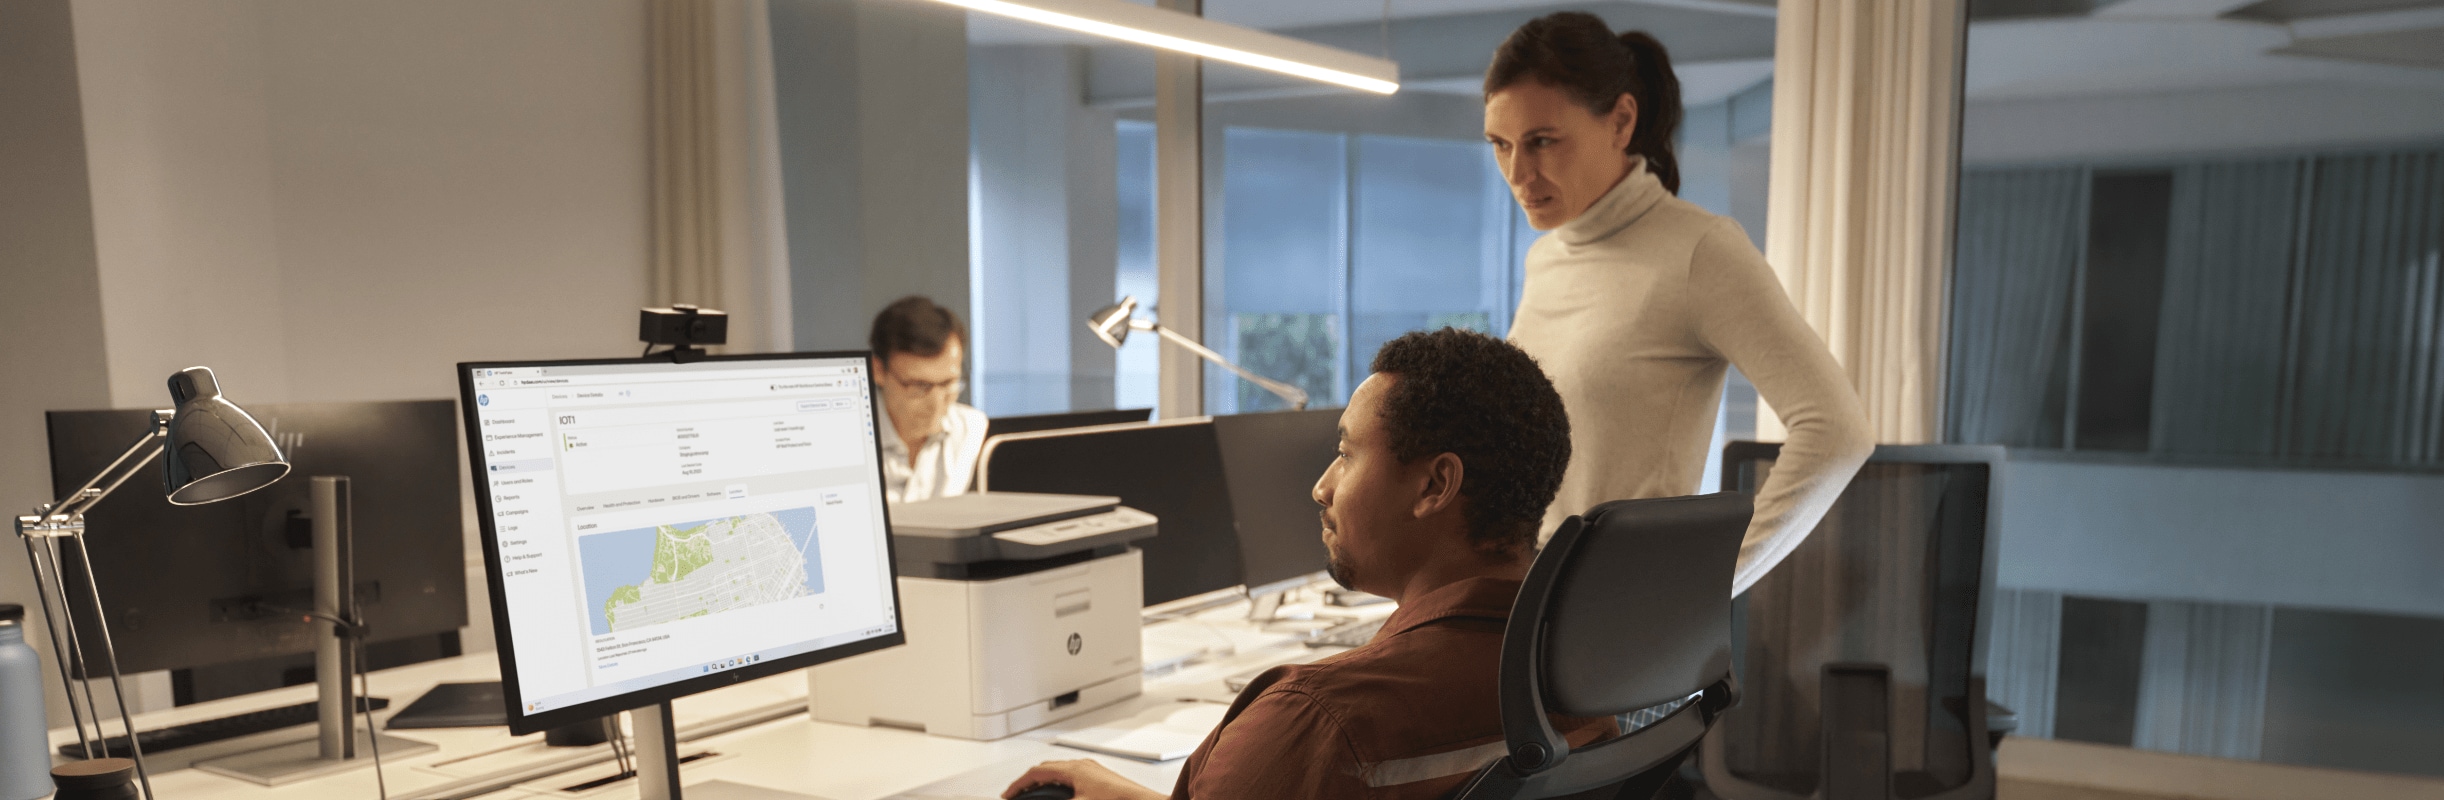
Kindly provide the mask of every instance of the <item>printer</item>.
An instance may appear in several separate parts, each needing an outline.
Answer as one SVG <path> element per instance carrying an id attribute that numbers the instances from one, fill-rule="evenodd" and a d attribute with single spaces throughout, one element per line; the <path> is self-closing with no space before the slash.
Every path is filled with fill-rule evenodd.
<path id="1" fill-rule="evenodd" d="M 895 505 L 889 509 L 906 644 L 822 665 L 809 670 L 809 709 L 817 720 L 865 726 L 891 726 L 968 739 L 991 741 L 1139 695 L 1142 683 L 1140 636 L 1142 555 L 1127 543 L 1156 535 L 1154 516 L 1122 505 L 1116 497 L 1018 493 L 977 493 Z"/>

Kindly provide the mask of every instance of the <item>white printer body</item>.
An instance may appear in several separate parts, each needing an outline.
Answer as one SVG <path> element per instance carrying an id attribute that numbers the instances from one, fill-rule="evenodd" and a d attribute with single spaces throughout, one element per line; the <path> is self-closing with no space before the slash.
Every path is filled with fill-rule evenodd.
<path id="1" fill-rule="evenodd" d="M 982 492 L 891 507 L 905 645 L 818 666 L 809 671 L 809 707 L 814 719 L 837 723 L 900 727 L 967 739 L 998 739 L 1138 695 L 1141 691 L 1140 609 L 1142 605 L 1142 559 L 1126 542 L 1154 535 L 1156 519 L 1108 497 Z"/>

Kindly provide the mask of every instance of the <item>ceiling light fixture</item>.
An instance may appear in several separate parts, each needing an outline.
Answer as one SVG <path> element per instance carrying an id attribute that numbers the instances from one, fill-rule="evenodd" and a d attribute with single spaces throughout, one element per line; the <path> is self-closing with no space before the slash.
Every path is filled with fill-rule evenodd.
<path id="1" fill-rule="evenodd" d="M 1242 26 L 1228 24 L 1170 10 L 1139 5 L 1121 0 L 936 0 L 954 6 L 1049 26 L 1168 50 L 1382 94 L 1392 94 L 1399 89 L 1397 63 Z"/>

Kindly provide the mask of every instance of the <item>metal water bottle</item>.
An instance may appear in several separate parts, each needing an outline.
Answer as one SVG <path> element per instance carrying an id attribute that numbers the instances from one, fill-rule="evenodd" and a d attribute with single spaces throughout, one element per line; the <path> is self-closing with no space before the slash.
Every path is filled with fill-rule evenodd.
<path id="1" fill-rule="evenodd" d="M 36 800 L 52 795 L 44 697 L 39 657 L 24 639 L 24 606 L 0 603 L 0 800 Z"/>

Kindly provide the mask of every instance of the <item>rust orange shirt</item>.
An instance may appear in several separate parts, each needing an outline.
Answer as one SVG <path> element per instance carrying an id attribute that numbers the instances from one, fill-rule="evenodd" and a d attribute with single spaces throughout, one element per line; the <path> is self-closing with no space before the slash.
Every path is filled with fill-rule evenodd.
<path id="1" fill-rule="evenodd" d="M 1401 800 L 1441 798 L 1504 752 L 1496 692 L 1503 629 L 1520 582 L 1478 577 L 1448 585 L 1402 605 L 1367 645 L 1312 664 L 1282 666 L 1265 672 L 1239 695 L 1225 719 L 1188 759 L 1173 793 L 1174 800 L 1285 800 L 1293 798 L 1355 798 Z M 1555 718 L 1556 727 L 1576 746 L 1607 738 L 1617 731 L 1611 718 Z"/>

